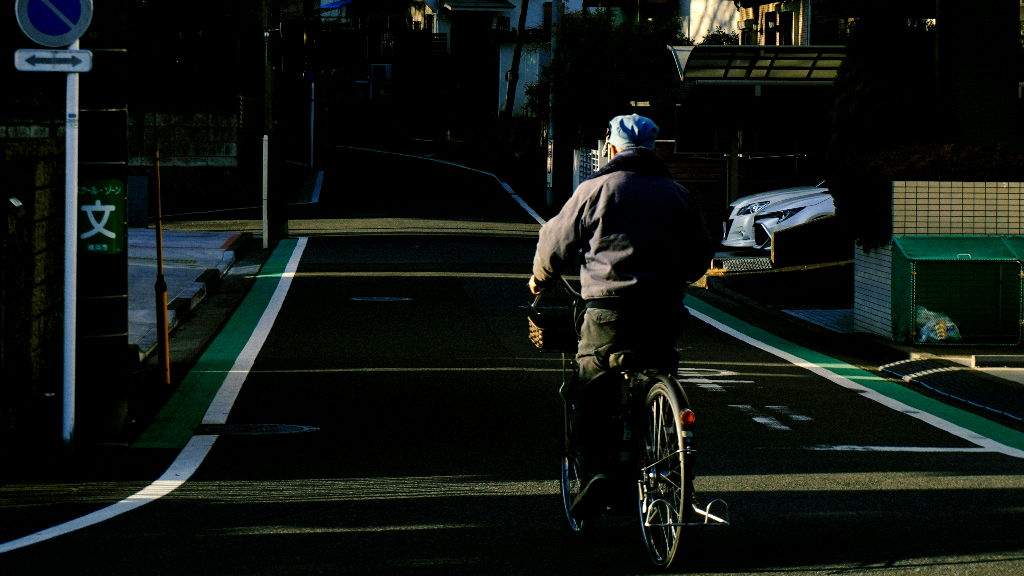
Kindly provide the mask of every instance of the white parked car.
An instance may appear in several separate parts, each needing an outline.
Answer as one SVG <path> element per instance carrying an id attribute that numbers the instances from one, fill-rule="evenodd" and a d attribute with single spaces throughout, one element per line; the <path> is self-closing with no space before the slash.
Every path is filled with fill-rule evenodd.
<path id="1" fill-rule="evenodd" d="M 835 207 L 832 195 L 828 193 L 828 189 L 818 185 L 774 190 L 743 197 L 730 204 L 726 219 L 723 224 L 723 234 L 722 245 L 726 247 L 771 249 L 771 236 L 773 232 L 835 214 Z"/>

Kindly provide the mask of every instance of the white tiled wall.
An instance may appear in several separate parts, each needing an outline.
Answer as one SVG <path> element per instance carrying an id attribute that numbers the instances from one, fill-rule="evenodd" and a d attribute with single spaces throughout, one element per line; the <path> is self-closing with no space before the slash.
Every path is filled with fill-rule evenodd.
<path id="1" fill-rule="evenodd" d="M 893 235 L 1024 235 L 1024 201 L 1022 197 L 1024 182 L 951 182 L 897 181 L 893 183 L 892 200 Z M 865 253 L 857 248 L 855 258 L 854 328 L 858 331 L 892 338 L 891 245 Z"/>
<path id="2" fill-rule="evenodd" d="M 1022 190 L 1024 183 L 1016 182 L 933 182 L 899 181 L 893 183 L 893 235 L 924 234 L 987 235 L 1016 235 L 1024 233 Z"/>
<path id="3" fill-rule="evenodd" d="M 867 253 L 860 249 L 856 249 L 854 265 L 854 331 L 873 334 L 887 337 L 892 337 L 891 266 L 891 246 L 879 247 Z"/>

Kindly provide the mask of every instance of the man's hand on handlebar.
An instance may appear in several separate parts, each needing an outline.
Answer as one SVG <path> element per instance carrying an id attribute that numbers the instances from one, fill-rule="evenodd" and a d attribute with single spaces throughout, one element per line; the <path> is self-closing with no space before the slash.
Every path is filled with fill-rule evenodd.
<path id="1" fill-rule="evenodd" d="M 530 292 L 534 295 L 540 295 L 547 288 L 547 284 L 538 281 L 535 276 L 531 275 L 529 280 L 528 285 Z"/>

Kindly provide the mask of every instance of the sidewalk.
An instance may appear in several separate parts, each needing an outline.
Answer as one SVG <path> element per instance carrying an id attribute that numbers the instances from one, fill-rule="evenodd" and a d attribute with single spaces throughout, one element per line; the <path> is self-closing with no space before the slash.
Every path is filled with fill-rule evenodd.
<path id="1" fill-rule="evenodd" d="M 173 331 L 182 316 L 197 309 L 207 296 L 210 285 L 222 279 L 235 264 L 238 257 L 252 238 L 250 233 L 239 230 L 230 231 L 163 229 L 162 234 L 162 258 L 163 274 L 167 289 L 168 317 L 168 332 Z M 143 228 L 130 228 L 128 232 L 128 303 L 129 345 L 137 346 L 140 362 L 153 352 L 158 343 L 156 285 L 158 271 L 157 234 L 155 229 Z"/>

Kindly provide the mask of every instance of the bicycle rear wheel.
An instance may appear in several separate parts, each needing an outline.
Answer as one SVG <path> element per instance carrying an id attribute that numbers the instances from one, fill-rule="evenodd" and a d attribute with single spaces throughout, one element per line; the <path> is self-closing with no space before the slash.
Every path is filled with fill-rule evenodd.
<path id="1" fill-rule="evenodd" d="M 638 482 L 639 516 L 644 541 L 651 560 L 656 566 L 667 567 L 677 554 L 684 526 L 690 519 L 692 497 L 691 484 L 688 480 L 688 454 L 690 435 L 689 424 L 693 420 L 685 396 L 675 383 L 660 374 L 647 394 L 645 403 L 643 443 L 640 448 L 640 478 Z"/>

